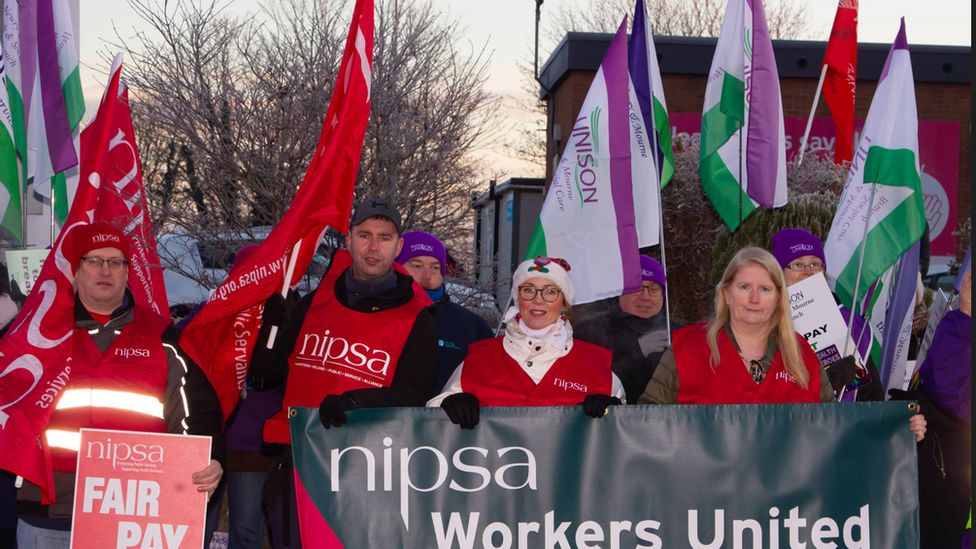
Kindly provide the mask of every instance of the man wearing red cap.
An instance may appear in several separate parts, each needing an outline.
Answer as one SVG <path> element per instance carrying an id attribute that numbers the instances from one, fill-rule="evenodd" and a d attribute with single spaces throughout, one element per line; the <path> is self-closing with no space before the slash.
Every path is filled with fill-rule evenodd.
<path id="1" fill-rule="evenodd" d="M 74 228 L 63 248 L 75 274 L 75 328 L 72 341 L 70 381 L 54 404 L 55 410 L 43 434 L 51 451 L 56 500 L 53 505 L 42 505 L 39 488 L 27 482 L 18 494 L 18 546 L 22 548 L 68 547 L 74 492 L 76 458 L 82 427 L 213 436 L 212 456 L 223 461 L 222 417 L 216 396 L 205 375 L 176 345 L 177 334 L 170 321 L 136 304 L 127 288 L 130 248 L 128 237 L 108 223 L 96 223 Z M 216 458 L 210 464 L 191 478 L 198 491 L 214 492 L 224 470 Z"/>

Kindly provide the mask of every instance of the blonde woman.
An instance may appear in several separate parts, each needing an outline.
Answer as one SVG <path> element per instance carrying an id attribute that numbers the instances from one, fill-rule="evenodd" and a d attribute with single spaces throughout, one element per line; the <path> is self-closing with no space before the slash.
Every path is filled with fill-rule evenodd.
<path id="1" fill-rule="evenodd" d="M 688 403 L 719 404 L 816 402 L 834 399 L 832 389 L 823 377 L 818 359 L 810 347 L 793 329 L 782 270 L 773 256 L 760 248 L 750 247 L 739 251 L 727 266 L 716 292 L 714 315 L 709 322 L 690 326 L 674 334 L 672 348 L 663 355 L 659 366 L 640 399 L 639 403 Z"/>
<path id="2" fill-rule="evenodd" d="M 767 251 L 753 246 L 739 250 L 726 268 L 716 292 L 714 314 L 710 322 L 693 325 L 674 333 L 672 346 L 662 357 L 661 361 L 639 402 L 643 404 L 728 404 L 834 402 L 834 393 L 815 354 L 803 338 L 794 332 L 787 297 L 785 278 L 777 260 Z M 923 439 L 926 427 L 924 417 L 917 413 L 910 420 L 910 428 L 918 441 Z"/>

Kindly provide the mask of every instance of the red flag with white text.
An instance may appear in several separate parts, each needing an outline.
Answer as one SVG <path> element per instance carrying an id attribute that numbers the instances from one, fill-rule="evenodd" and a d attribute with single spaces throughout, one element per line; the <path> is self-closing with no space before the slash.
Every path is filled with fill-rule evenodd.
<path id="1" fill-rule="evenodd" d="M 822 63 L 828 67 L 823 88 L 823 94 L 837 129 L 835 147 L 835 163 L 852 160 L 854 145 L 854 118 L 857 56 L 857 30 L 858 0 L 840 0 Z"/>
<path id="2" fill-rule="evenodd" d="M 339 71 L 314 156 L 289 208 L 267 238 L 247 260 L 232 271 L 185 328 L 181 338 L 181 346 L 205 372 L 216 390 L 225 418 L 231 413 L 238 399 L 259 328 L 262 305 L 271 294 L 281 290 L 289 262 L 295 262 L 289 286 L 293 286 L 300 280 L 308 266 L 326 227 L 330 226 L 341 232 L 347 232 L 354 190 L 370 108 L 370 92 L 373 49 L 373 0 L 357 0 Z"/>
<path id="3" fill-rule="evenodd" d="M 110 78 L 95 118 L 81 134 L 81 165 L 79 185 L 65 223 L 43 265 L 38 278 L 7 334 L 0 341 L 0 469 L 8 470 L 41 487 L 44 503 L 54 501 L 53 481 L 49 450 L 43 434 L 61 391 L 71 380 L 71 342 L 74 331 L 74 274 L 62 248 L 71 232 L 80 226 L 98 221 L 112 223 L 131 238 L 130 270 L 128 284 L 136 302 L 166 317 L 170 314 L 142 183 L 141 173 L 128 104 L 127 90 L 120 80 L 122 58 L 120 54 L 114 61 Z"/>

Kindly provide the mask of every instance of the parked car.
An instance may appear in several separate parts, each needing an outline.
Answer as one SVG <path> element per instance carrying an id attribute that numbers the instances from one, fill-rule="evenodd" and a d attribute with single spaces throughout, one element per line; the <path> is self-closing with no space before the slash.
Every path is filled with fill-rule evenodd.
<path id="1" fill-rule="evenodd" d="M 445 281 L 445 290 L 451 300 L 483 318 L 493 330 L 497 329 L 501 321 L 501 315 L 495 297 L 491 294 L 476 287 L 465 281 L 454 279 L 449 279 Z"/>
<path id="2" fill-rule="evenodd" d="M 956 278 L 955 270 L 951 269 L 952 265 L 956 259 L 952 256 L 931 256 L 927 274 L 922 277 L 923 287 L 934 290 L 940 288 L 948 295 L 953 291 Z"/>

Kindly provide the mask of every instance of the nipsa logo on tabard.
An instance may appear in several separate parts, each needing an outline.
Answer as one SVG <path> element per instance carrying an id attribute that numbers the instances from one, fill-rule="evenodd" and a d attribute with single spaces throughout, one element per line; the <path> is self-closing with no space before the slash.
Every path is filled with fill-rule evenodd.
<path id="1" fill-rule="evenodd" d="M 327 329 L 323 334 L 305 334 L 302 343 L 302 348 L 297 358 L 307 360 L 312 359 L 320 362 L 354 370 L 362 374 L 375 378 L 383 378 L 387 375 L 391 360 L 391 354 L 381 349 L 375 349 L 364 343 L 358 342 L 351 342 L 341 337 L 331 335 L 331 331 Z"/>
<path id="2" fill-rule="evenodd" d="M 149 349 L 141 348 L 116 348 L 114 352 L 115 356 L 118 356 L 126 359 L 135 357 L 138 358 L 149 358 L 150 354 Z"/>
<path id="3" fill-rule="evenodd" d="M 560 378 L 554 378 L 554 384 L 564 390 L 569 391 L 576 391 L 585 393 L 588 392 L 588 387 L 584 384 L 569 380 L 565 380 Z"/>

